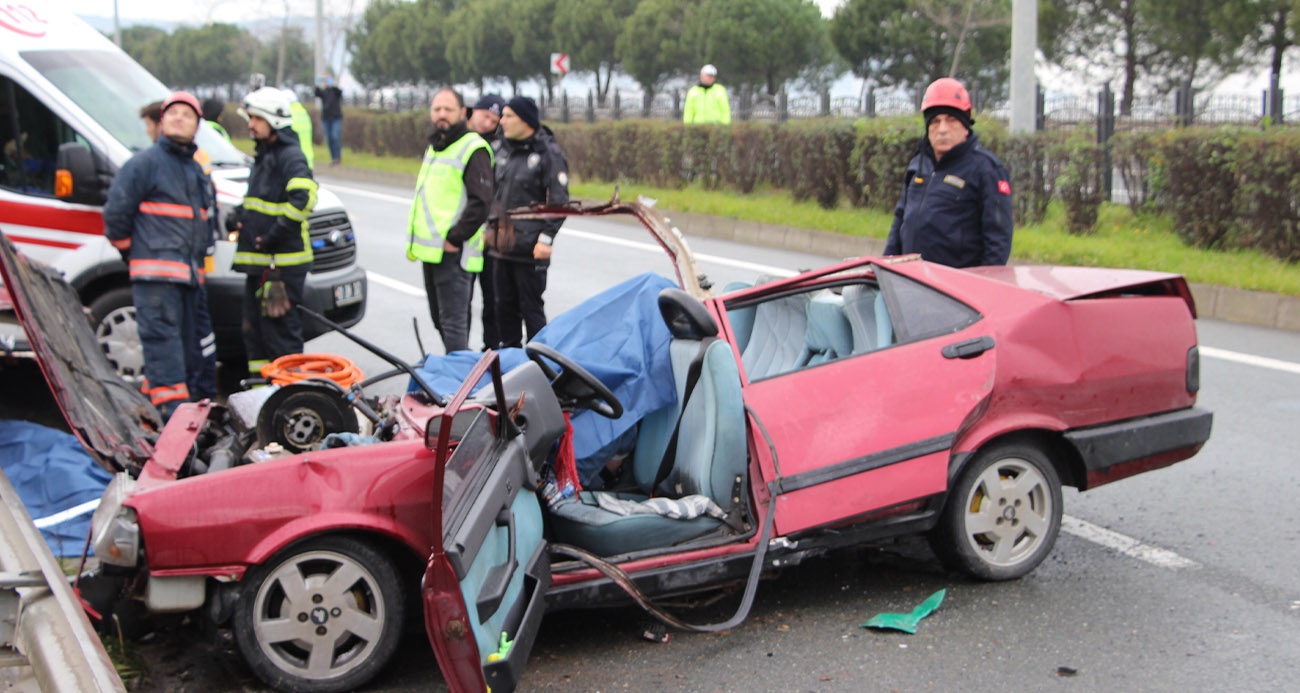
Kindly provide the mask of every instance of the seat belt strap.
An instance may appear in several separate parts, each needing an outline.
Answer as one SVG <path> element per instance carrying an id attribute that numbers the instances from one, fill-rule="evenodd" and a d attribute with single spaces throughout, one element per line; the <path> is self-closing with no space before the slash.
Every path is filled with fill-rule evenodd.
<path id="1" fill-rule="evenodd" d="M 709 337 L 702 340 L 699 348 L 689 366 L 680 409 L 673 431 L 660 462 L 654 481 L 650 488 L 650 496 L 654 498 L 660 484 L 668 477 L 675 461 L 675 455 L 682 421 L 692 393 L 700 377 L 706 352 L 713 342 L 719 341 L 717 337 Z"/>

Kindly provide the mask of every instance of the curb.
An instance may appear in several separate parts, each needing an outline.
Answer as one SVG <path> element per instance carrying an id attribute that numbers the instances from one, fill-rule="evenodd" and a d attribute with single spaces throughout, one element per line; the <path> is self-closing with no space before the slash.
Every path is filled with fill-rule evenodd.
<path id="1" fill-rule="evenodd" d="M 664 210 L 672 223 L 690 235 L 729 240 L 749 244 L 837 257 L 852 257 L 883 254 L 884 239 L 850 236 L 838 233 L 699 214 Z M 1296 331 L 1300 331 L 1300 297 L 1201 283 L 1189 283 L 1196 305 L 1199 317 Z M 414 189 L 416 175 L 394 173 L 357 167 L 341 166 L 321 170 L 324 176 Z"/>

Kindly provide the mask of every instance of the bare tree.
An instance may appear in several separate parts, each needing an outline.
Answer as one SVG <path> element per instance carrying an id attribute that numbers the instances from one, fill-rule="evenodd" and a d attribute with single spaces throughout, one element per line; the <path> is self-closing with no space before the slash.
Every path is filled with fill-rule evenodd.
<path id="1" fill-rule="evenodd" d="M 927 18 L 950 36 L 956 36 L 956 41 L 948 76 L 952 77 L 956 75 L 960 64 L 961 55 L 971 32 L 980 28 L 1009 25 L 1011 20 L 1009 2 L 1005 0 L 965 0 L 959 3 L 953 3 L 949 0 L 917 0 L 917 7 Z"/>

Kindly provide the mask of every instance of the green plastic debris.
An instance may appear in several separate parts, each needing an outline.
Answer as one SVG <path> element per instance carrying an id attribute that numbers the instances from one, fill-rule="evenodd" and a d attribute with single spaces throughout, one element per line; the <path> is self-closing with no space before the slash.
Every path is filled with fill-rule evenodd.
<path id="1" fill-rule="evenodd" d="M 509 640 L 507 632 L 501 631 L 498 650 L 499 651 L 489 654 L 487 660 L 489 663 L 499 661 L 505 659 L 513 645 L 513 640 Z"/>
<path id="2" fill-rule="evenodd" d="M 929 597 L 909 613 L 880 613 L 863 623 L 862 627 L 882 629 L 892 629 L 914 634 L 919 621 L 929 615 L 939 607 L 946 594 L 946 589 L 941 589 Z"/>

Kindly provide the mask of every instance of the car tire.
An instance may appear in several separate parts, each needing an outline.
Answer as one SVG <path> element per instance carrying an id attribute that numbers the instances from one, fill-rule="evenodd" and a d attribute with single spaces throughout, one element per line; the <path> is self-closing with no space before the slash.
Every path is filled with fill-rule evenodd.
<path id="1" fill-rule="evenodd" d="M 981 452 L 962 472 L 950 492 L 938 524 L 930 535 L 931 546 L 946 566 L 980 580 L 993 581 L 1017 579 L 1031 572 L 1051 552 L 1060 529 L 1062 513 L 1061 483 L 1056 469 L 1044 453 L 1031 444 L 997 445 Z"/>
<path id="2" fill-rule="evenodd" d="M 132 290 L 130 286 L 113 288 L 96 297 L 88 305 L 92 325 L 101 348 L 110 363 L 122 378 L 132 384 L 141 384 L 144 376 L 144 363 L 143 348 L 140 340 L 136 312 L 133 302 Z"/>
<path id="3" fill-rule="evenodd" d="M 249 571 L 236 606 L 233 623 L 235 639 L 245 661 L 259 678 L 276 690 L 297 693 L 323 693 L 352 690 L 372 679 L 389 662 L 401 638 L 406 598 L 393 561 L 383 553 L 356 539 L 337 536 L 312 540 L 293 547 Z"/>

